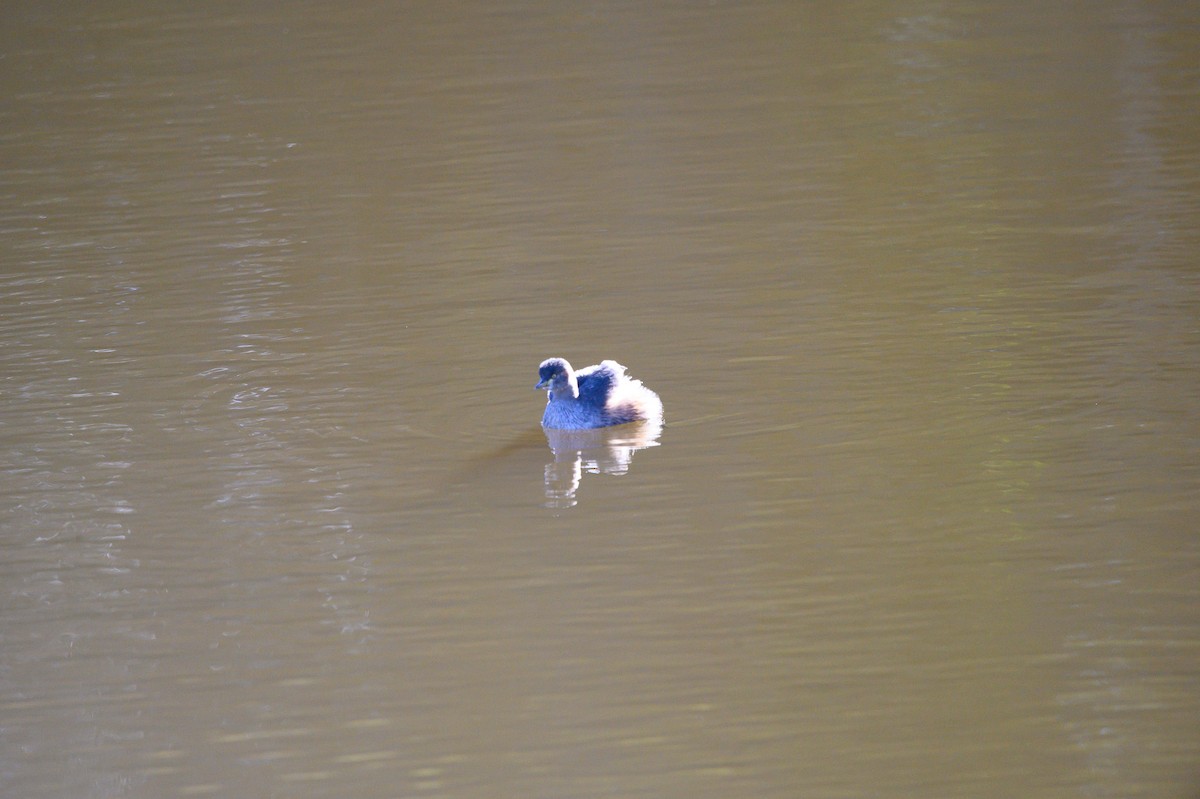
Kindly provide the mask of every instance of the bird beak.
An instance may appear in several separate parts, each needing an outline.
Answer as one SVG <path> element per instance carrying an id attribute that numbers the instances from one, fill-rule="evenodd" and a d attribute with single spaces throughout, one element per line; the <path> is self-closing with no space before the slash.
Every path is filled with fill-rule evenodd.
<path id="1" fill-rule="evenodd" d="M 541 380 L 534 386 L 535 390 L 542 389 L 549 389 L 549 380 Z"/>

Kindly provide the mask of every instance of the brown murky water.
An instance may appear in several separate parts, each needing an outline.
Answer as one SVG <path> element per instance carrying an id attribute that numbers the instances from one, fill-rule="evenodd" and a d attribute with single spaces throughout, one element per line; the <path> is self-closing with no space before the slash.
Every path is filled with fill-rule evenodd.
<path id="1" fill-rule="evenodd" d="M 1188 797 L 1200 790 L 1200 116 L 1200 14 L 1194 4 L 599 3 L 307 4 L 49 3 L 8 10 L 0 36 L 0 486 L 0 794 L 16 797 Z M 666 430 L 546 441 L 535 365 L 548 355 L 621 361 L 665 399 Z"/>

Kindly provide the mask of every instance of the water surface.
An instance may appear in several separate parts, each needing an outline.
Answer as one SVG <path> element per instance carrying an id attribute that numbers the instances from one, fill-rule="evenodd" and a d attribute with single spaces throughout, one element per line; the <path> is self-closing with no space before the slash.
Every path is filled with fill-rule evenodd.
<path id="1" fill-rule="evenodd" d="M 605 4 L 575 7 L 533 2 L 235 8 L 65 2 L 10 11 L 0 39 L 0 464 L 0 793 L 26 797 L 301 796 L 587 797 L 1194 796 L 1200 780 L 1200 543 L 1196 531 L 1200 462 L 1200 309 L 1196 9 L 1178 2 L 1113 3 L 1052 9 L 1036 4 Z M 553 354 L 581 365 L 615 357 L 664 398 L 668 426 L 644 440 L 546 441 L 535 367 Z"/>

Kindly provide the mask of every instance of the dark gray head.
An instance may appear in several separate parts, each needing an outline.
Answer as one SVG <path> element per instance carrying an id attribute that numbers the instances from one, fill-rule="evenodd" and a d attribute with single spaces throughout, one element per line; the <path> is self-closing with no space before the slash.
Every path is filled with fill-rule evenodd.
<path id="1" fill-rule="evenodd" d="M 577 398 L 579 394 L 577 382 L 574 372 L 569 362 L 562 358 L 554 357 L 542 362 L 539 367 L 539 381 L 536 385 L 535 389 L 545 389 L 554 394 L 567 393 Z"/>

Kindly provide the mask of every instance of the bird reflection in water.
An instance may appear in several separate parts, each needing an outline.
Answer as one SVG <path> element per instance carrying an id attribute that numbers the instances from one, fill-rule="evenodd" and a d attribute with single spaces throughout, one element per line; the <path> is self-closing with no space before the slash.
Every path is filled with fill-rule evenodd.
<path id="1" fill-rule="evenodd" d="M 622 475 L 629 470 L 634 452 L 657 445 L 662 429 L 661 421 L 652 420 L 614 426 L 582 430 L 568 430 L 544 429 L 554 459 L 545 466 L 546 507 L 561 509 L 573 507 L 577 502 L 576 495 L 584 473 Z"/>

